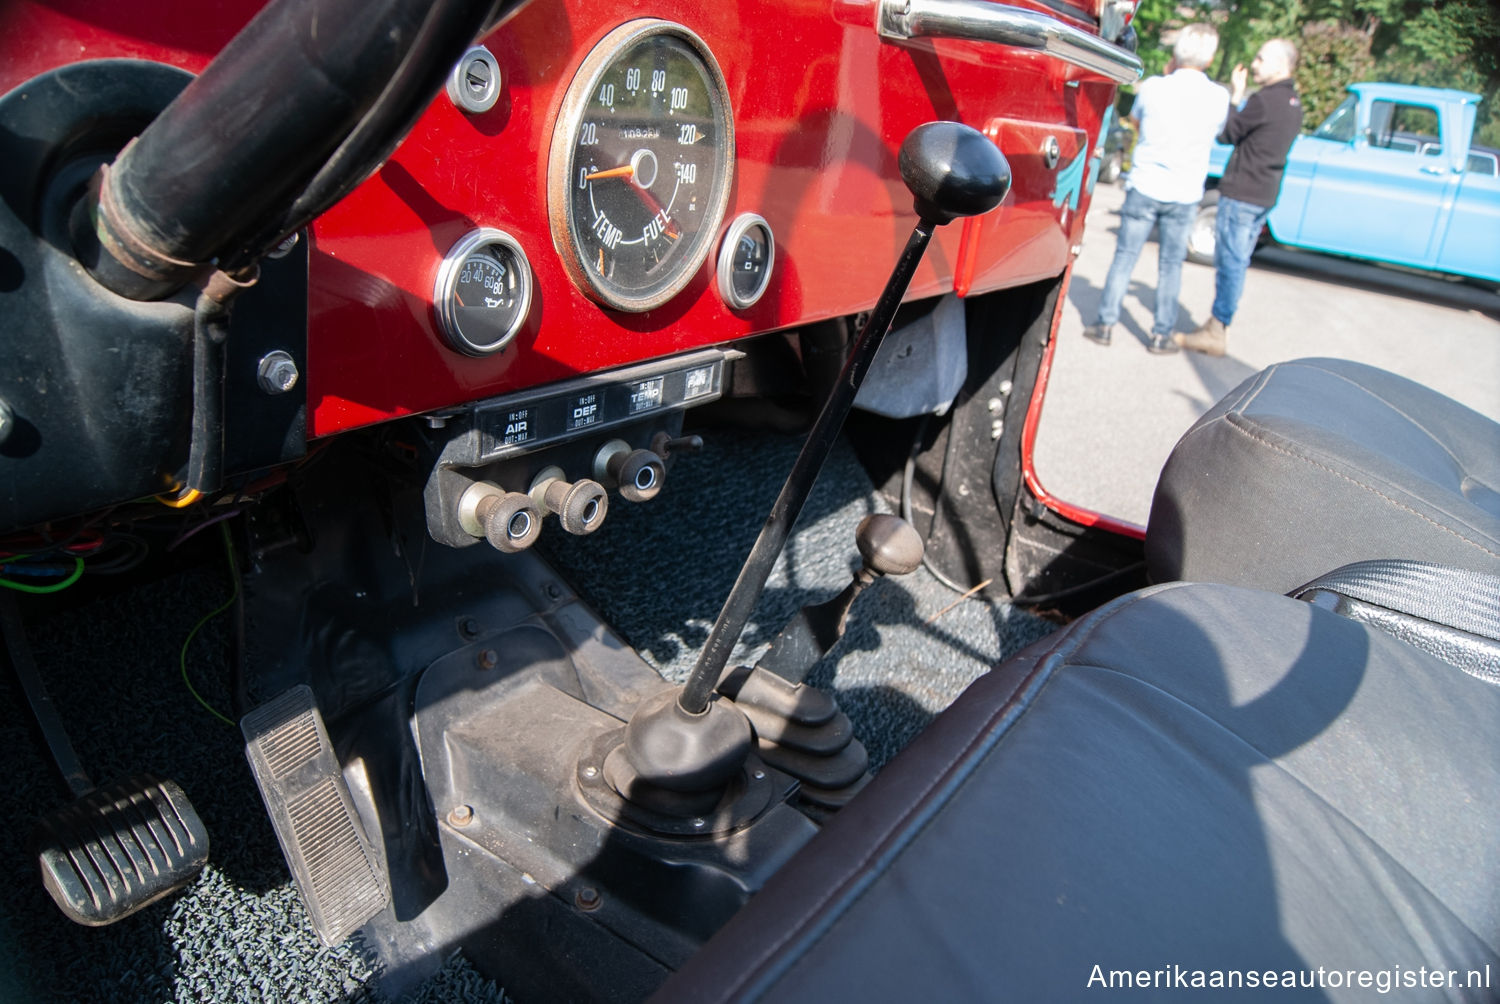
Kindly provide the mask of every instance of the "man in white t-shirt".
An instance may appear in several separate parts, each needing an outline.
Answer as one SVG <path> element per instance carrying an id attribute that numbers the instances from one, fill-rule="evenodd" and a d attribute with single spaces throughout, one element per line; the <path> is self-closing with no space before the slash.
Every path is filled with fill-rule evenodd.
<path id="1" fill-rule="evenodd" d="M 1172 336 L 1177 316 L 1181 269 L 1186 253 L 1187 239 L 1203 195 L 1210 150 L 1228 112 L 1229 92 L 1203 74 L 1217 51 L 1218 35 L 1210 24 L 1187 25 L 1178 35 L 1167 75 L 1149 78 L 1140 84 L 1130 117 L 1137 123 L 1139 138 L 1133 151 L 1115 254 L 1104 285 L 1095 323 L 1085 328 L 1084 336 L 1108 346 L 1134 266 L 1151 229 L 1158 228 L 1158 281 L 1153 326 L 1146 348 L 1153 353 L 1177 352 Z"/>

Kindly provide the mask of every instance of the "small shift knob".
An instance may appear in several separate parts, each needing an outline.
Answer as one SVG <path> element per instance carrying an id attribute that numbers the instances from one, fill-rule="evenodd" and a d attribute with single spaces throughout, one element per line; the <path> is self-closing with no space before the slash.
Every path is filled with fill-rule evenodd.
<path id="1" fill-rule="evenodd" d="M 896 515 L 876 514 L 865 517 L 856 528 L 856 543 L 866 568 L 880 575 L 905 575 L 915 570 L 922 562 L 924 549 L 920 534 L 908 523 Z"/>
<path id="2" fill-rule="evenodd" d="M 923 124 L 912 131 L 901 146 L 898 163 L 904 182 L 914 195 L 917 213 L 923 220 L 936 224 L 945 224 L 956 218 L 981 214 L 999 205 L 1011 186 L 1011 173 L 1007 160 L 992 141 L 971 127 L 955 122 L 939 121 Z"/>

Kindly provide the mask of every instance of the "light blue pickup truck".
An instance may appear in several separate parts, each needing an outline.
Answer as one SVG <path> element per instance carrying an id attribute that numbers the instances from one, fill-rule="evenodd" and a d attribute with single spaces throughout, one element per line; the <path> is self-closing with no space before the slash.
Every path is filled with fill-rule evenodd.
<path id="1" fill-rule="evenodd" d="M 1311 135 L 1299 136 L 1291 148 L 1279 199 L 1268 219 L 1269 235 L 1280 244 L 1496 282 L 1500 280 L 1500 152 L 1471 144 L 1480 95 L 1461 91 L 1385 83 L 1356 83 L 1344 100 Z M 1190 260 L 1212 264 L 1218 194 L 1215 188 L 1234 148 L 1217 144 L 1211 161 L 1209 187 L 1188 245 Z"/>

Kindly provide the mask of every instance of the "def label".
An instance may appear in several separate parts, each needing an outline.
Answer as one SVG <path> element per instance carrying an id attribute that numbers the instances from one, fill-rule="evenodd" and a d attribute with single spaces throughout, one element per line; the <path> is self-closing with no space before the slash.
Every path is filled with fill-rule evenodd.
<path id="1" fill-rule="evenodd" d="M 584 428 L 597 424 L 601 420 L 599 392 L 591 392 L 571 398 L 568 404 L 565 425 L 568 431 Z"/>

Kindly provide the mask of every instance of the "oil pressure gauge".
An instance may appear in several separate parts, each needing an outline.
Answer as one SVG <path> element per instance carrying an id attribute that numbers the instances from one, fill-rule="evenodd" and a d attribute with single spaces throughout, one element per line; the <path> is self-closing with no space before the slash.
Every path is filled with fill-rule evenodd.
<path id="1" fill-rule="evenodd" d="M 485 356 L 502 350 L 514 337 L 526 320 L 532 297 L 532 279 L 529 263 L 520 246 L 509 234 L 491 227 L 470 232 L 450 249 L 437 270 L 433 300 L 441 331 L 455 350 L 471 356 Z"/>
<path id="2" fill-rule="evenodd" d="M 734 131 L 725 81 L 712 53 L 698 36 L 680 24 L 643 18 L 617 27 L 588 54 L 567 90 L 549 157 L 548 202 L 553 241 L 573 282 L 590 297 L 607 306 L 626 311 L 647 311 L 663 305 L 690 282 L 712 249 L 728 203 L 734 160 Z"/>

